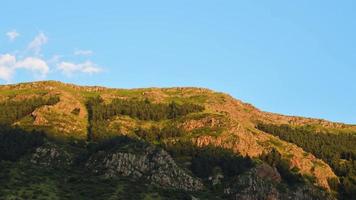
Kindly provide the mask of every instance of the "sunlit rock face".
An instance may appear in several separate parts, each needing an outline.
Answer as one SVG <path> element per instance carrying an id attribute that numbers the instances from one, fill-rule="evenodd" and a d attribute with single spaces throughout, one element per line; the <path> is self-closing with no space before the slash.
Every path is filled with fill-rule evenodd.
<path id="1" fill-rule="evenodd" d="M 246 173 L 238 176 L 234 180 L 230 187 L 225 188 L 224 191 L 231 199 L 238 200 L 282 200 L 286 199 L 301 200 L 307 200 L 320 199 L 331 200 L 336 199 L 328 194 L 316 188 L 311 185 L 308 186 L 304 185 L 294 186 L 293 189 L 288 188 L 280 184 L 281 180 L 281 176 L 276 169 L 266 164 L 262 164 L 252 169 Z"/>

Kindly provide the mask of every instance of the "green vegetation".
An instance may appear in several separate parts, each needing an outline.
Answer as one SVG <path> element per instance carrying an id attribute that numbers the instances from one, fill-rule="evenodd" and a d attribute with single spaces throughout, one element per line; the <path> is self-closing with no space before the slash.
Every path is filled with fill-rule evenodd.
<path id="1" fill-rule="evenodd" d="M 55 96 L 47 98 L 39 97 L 38 97 L 27 99 L 20 101 L 11 100 L 0 103 L 0 123 L 3 124 L 11 124 L 20 119 L 30 114 L 37 108 L 46 105 L 53 105 L 59 102 L 59 97 Z"/>
<path id="2" fill-rule="evenodd" d="M 105 120 L 117 115 L 125 115 L 142 120 L 150 120 L 157 121 L 165 119 L 172 119 L 180 117 L 188 114 L 194 112 L 199 112 L 204 110 L 204 107 L 194 104 L 178 104 L 174 102 L 167 104 L 158 103 L 154 104 L 147 100 L 142 101 L 140 100 L 131 100 L 115 99 L 109 104 L 103 104 L 101 98 L 90 98 L 87 104 L 91 115 L 91 120 Z"/>
<path id="3" fill-rule="evenodd" d="M 340 197 L 343 199 L 353 199 L 356 195 L 356 133 L 344 133 L 336 134 L 334 129 L 332 133 L 326 132 L 317 132 L 315 128 L 311 126 L 293 127 L 286 125 L 281 125 L 265 124 L 259 123 L 256 128 L 276 136 L 277 136 L 283 140 L 293 143 L 303 148 L 303 149 L 328 163 L 340 179 L 340 184 L 337 184 L 337 180 L 330 180 L 332 188 L 339 192 Z"/>
<path id="4" fill-rule="evenodd" d="M 200 199 L 222 199 L 233 198 L 224 192 L 227 188 L 234 189 L 236 180 L 244 177 L 248 179 L 258 175 L 252 169 L 263 162 L 275 167 L 281 175 L 283 181 L 279 183 L 268 180 L 260 180 L 261 182 L 279 186 L 287 192 L 305 185 L 312 187 L 315 177 L 311 176 L 301 176 L 296 168 L 290 169 L 290 162 L 282 158 L 278 150 L 287 145 L 276 140 L 267 140 L 266 143 L 273 144 L 276 148 L 256 159 L 239 155 L 233 151 L 213 146 L 198 147 L 193 141 L 200 136 L 222 137 L 237 141 L 241 138 L 226 134 L 236 123 L 228 118 L 228 111 L 220 112 L 208 105 L 206 111 L 203 105 L 210 103 L 218 104 L 226 102 L 226 95 L 209 93 L 202 90 L 190 89 L 171 89 L 161 90 L 151 89 L 122 90 L 99 88 L 82 88 L 55 82 L 34 84 L 30 86 L 22 85 L 21 90 L 3 89 L 0 94 L 5 96 L 0 103 L 0 199 L 174 199 L 190 199 L 194 196 Z M 336 129 L 332 132 L 318 133 L 310 128 L 274 127 L 261 124 L 257 127 L 278 136 L 283 139 L 298 144 L 306 150 L 327 161 L 333 168 L 341 179 L 341 185 L 336 178 L 329 181 L 330 186 L 339 192 L 342 198 L 352 199 L 355 189 L 355 137 L 350 134 L 335 134 Z M 152 157 L 149 151 L 160 152 L 165 149 L 178 165 L 178 169 L 204 183 L 204 190 L 196 192 L 158 188 L 144 178 L 137 180 L 131 177 L 120 176 L 106 179 L 101 171 L 101 160 L 97 162 L 92 161 L 104 155 L 118 153 L 130 153 L 137 157 L 145 156 Z M 63 97 L 61 104 L 58 109 L 66 108 L 64 113 L 57 110 L 41 110 L 35 118 L 31 114 L 37 109 L 43 106 L 56 104 Z M 39 89 L 49 83 L 51 93 L 60 95 L 50 97 L 48 92 Z M 252 127 L 241 126 L 248 131 L 255 132 L 257 137 L 260 132 Z M 82 105 L 74 107 L 64 105 L 72 102 L 85 104 L 86 110 Z M 161 103 L 154 103 L 143 97 L 155 99 Z M 100 166 L 94 169 L 90 168 L 90 164 Z M 248 108 L 243 108 L 240 112 L 249 112 Z M 244 190 L 243 186 L 239 186 L 236 190 Z M 88 119 L 84 118 L 86 111 L 88 111 Z M 257 183 L 254 187 L 265 187 Z M 65 99 L 74 99 L 79 101 L 69 101 Z M 163 160 L 168 157 L 164 152 Z"/>
<path id="5" fill-rule="evenodd" d="M 201 178 L 206 180 L 214 174 L 214 169 L 219 168 L 224 175 L 225 181 L 230 181 L 230 178 L 234 177 L 245 172 L 255 166 L 255 165 L 252 159 L 248 157 L 244 157 L 232 152 L 232 151 L 216 147 L 209 146 L 203 147 L 198 147 L 189 142 L 180 141 L 173 144 L 169 143 L 162 145 L 172 156 L 174 158 L 179 161 L 179 160 L 184 161 L 180 164 L 190 163 L 189 169 L 197 176 Z M 184 160 L 180 158 L 185 158 Z"/>
<path id="6" fill-rule="evenodd" d="M 90 141 L 104 138 L 108 138 L 110 135 L 114 135 L 116 133 L 111 133 L 107 130 L 108 122 L 107 120 L 115 116 L 120 115 L 125 115 L 141 120 L 145 120 L 158 121 L 168 119 L 175 119 L 193 112 L 200 112 L 204 110 L 203 106 L 188 103 L 186 104 L 178 104 L 174 102 L 167 104 L 160 103 L 154 104 L 147 100 L 142 101 L 140 100 L 129 100 L 115 99 L 109 104 L 105 104 L 100 97 L 95 97 L 88 100 L 86 104 L 88 110 L 89 120 L 90 125 L 89 130 L 88 138 Z"/>
<path id="7" fill-rule="evenodd" d="M 16 161 L 22 156 L 27 153 L 44 143 L 44 137 L 45 137 L 43 132 L 33 131 L 29 133 L 19 128 L 14 128 L 3 125 L 0 125 L 0 160 Z"/>
<path id="8" fill-rule="evenodd" d="M 159 127 L 153 126 L 149 129 L 148 130 L 140 128 L 138 128 L 135 132 L 136 135 L 141 138 L 152 143 L 159 141 L 162 141 L 163 139 L 172 138 L 182 137 L 182 136 L 186 135 L 186 134 L 183 129 L 175 127 L 176 126 L 170 125 L 165 127 L 161 129 Z"/>
<path id="9" fill-rule="evenodd" d="M 35 148 L 42 145 L 45 140 L 50 140 L 43 134 L 34 132 L 30 133 L 18 128 L 5 127 L 0 130 L 0 150 L 1 155 L 0 164 L 0 199 L 76 199 L 80 200 L 89 199 L 130 199 L 134 200 L 139 199 L 174 199 L 172 200 L 191 199 L 192 195 L 199 198 L 206 199 L 221 199 L 218 193 L 208 190 L 197 192 L 187 192 L 180 190 L 174 190 L 159 188 L 146 182 L 145 180 L 135 181 L 128 177 L 121 177 L 109 179 L 103 177 L 95 174 L 85 168 L 85 164 L 88 158 L 99 151 L 104 151 L 108 153 L 117 151 L 135 153 L 144 153 L 143 151 L 149 144 L 143 141 L 124 136 L 116 137 L 87 145 L 83 144 L 69 144 L 51 140 L 51 142 L 70 152 L 72 148 L 79 149 L 74 160 L 73 164 L 68 167 L 58 166 L 47 166 L 32 164 L 30 161 L 30 156 Z M 67 145 L 75 145 L 70 147 Z"/>
<path id="10" fill-rule="evenodd" d="M 192 194 L 187 192 L 181 191 L 158 188 L 150 185 L 144 181 L 134 181 L 129 178 L 105 179 L 80 168 L 73 168 L 70 170 L 61 169 L 45 168 L 23 162 L 6 162 L 0 162 L 0 199 L 16 199 L 23 200 L 38 199 L 79 200 L 83 200 L 92 199 L 90 200 L 114 199 L 137 200 L 152 197 L 152 199 L 175 200 L 191 199 L 191 195 L 204 199 L 219 199 L 217 198 L 211 198 L 213 195 L 207 191 Z"/>
<path id="11" fill-rule="evenodd" d="M 141 151 L 146 147 L 148 146 L 148 143 L 132 138 L 125 136 L 115 136 L 115 137 L 97 142 L 95 143 L 90 143 L 88 147 L 88 152 L 89 154 L 93 154 L 99 151 L 104 151 L 108 153 L 117 151 L 124 152 L 132 152 L 132 153 Z"/>
<path id="12" fill-rule="evenodd" d="M 283 181 L 290 186 L 296 186 L 296 185 L 304 183 L 305 181 L 302 176 L 298 173 L 300 171 L 296 168 L 295 168 L 291 170 L 290 164 L 288 160 L 282 158 L 281 154 L 275 149 L 272 149 L 271 151 L 267 153 L 263 153 L 260 157 L 261 159 L 271 166 L 272 166 L 276 168 L 280 174 Z"/>

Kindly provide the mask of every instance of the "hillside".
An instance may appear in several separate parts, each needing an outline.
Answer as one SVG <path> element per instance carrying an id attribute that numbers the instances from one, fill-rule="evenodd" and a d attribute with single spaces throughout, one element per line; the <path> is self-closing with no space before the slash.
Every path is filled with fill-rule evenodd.
<path id="1" fill-rule="evenodd" d="M 121 89 L 81 86 L 52 81 L 44 81 L 0 86 L 0 119 L 3 137 L 1 169 L 0 199 L 14 199 L 17 195 L 24 199 L 39 197 L 51 199 L 82 199 L 93 198 L 104 199 L 139 199 L 190 199 L 194 198 L 205 199 L 331 199 L 335 198 L 352 199 L 355 194 L 355 166 L 356 126 L 316 119 L 287 116 L 265 112 L 225 94 L 201 88 L 161 88 Z M 331 138 L 335 141 L 342 141 L 346 149 L 337 144 L 309 144 L 310 139 L 322 136 L 324 142 Z M 24 142 L 22 137 L 30 137 L 25 140 L 34 142 Z M 134 196 L 129 196 L 125 191 L 130 192 Z M 344 165 L 348 170 L 340 170 Z M 33 139 L 29 134 L 36 135 Z"/>

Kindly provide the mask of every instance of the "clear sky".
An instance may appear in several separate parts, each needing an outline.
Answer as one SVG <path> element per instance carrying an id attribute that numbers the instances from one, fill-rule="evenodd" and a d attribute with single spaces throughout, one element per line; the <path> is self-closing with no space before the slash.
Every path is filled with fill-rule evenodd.
<path id="1" fill-rule="evenodd" d="M 206 0 L 148 1 L 109 1 L 67 0 L 47 1 L 2 0 L 0 10 L 0 84 L 49 79 L 85 85 L 100 85 L 119 88 L 190 86 L 205 87 L 228 93 L 263 110 L 285 114 L 322 118 L 330 120 L 356 124 L 356 1 L 350 0 L 331 1 L 327 0 L 271 1 Z"/>

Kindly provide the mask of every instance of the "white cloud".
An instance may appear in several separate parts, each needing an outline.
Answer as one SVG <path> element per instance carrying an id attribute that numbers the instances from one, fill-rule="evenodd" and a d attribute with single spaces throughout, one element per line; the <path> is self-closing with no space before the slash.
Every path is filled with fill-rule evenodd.
<path id="1" fill-rule="evenodd" d="M 42 46 L 48 42 L 48 38 L 47 37 L 44 33 L 40 32 L 30 43 L 29 42 L 28 49 L 34 51 L 35 54 L 38 55 L 39 55 L 39 54 L 41 50 Z"/>
<path id="2" fill-rule="evenodd" d="M 17 61 L 15 55 L 5 54 L 4 55 L 0 55 L 0 79 L 1 79 L 7 82 L 11 82 L 13 76 L 16 72 L 16 70 L 21 69 L 27 70 L 32 72 L 32 73 L 40 78 L 45 78 L 46 76 L 49 72 L 49 68 L 46 62 L 43 60 L 39 58 L 33 57 L 26 57 L 25 59 Z"/>
<path id="3" fill-rule="evenodd" d="M 42 78 L 46 77 L 49 71 L 49 68 L 46 62 L 43 60 L 39 58 L 32 57 L 28 57 L 23 60 L 17 62 L 14 67 L 16 68 L 14 69 L 25 69 L 31 71 Z"/>
<path id="4" fill-rule="evenodd" d="M 91 50 L 76 50 L 75 52 L 74 50 L 74 55 L 88 56 L 93 54 L 93 51 Z"/>
<path id="5" fill-rule="evenodd" d="M 11 83 L 16 75 L 20 71 L 25 71 L 33 75 L 35 79 L 45 79 L 49 73 L 53 72 L 52 67 L 56 69 L 59 73 L 67 76 L 71 76 L 79 73 L 83 74 L 87 74 L 91 75 L 103 71 L 101 67 L 90 61 L 81 62 L 77 63 L 70 60 L 64 62 L 63 58 L 65 57 L 74 58 L 73 54 L 79 56 L 89 56 L 95 53 L 91 50 L 76 49 L 71 56 L 66 56 L 55 54 L 51 57 L 46 57 L 41 54 L 43 46 L 48 42 L 48 38 L 43 32 L 39 32 L 28 45 L 25 51 L 13 51 L 17 53 L 10 53 L 0 54 L 0 81 L 3 81 L 7 83 Z M 15 39 L 21 35 L 15 30 L 13 30 L 6 33 L 6 35 L 10 41 L 14 41 Z"/>
<path id="6" fill-rule="evenodd" d="M 96 64 L 89 61 L 85 61 L 87 62 L 77 64 L 69 62 L 62 62 L 58 64 L 57 65 L 57 69 L 58 69 L 64 74 L 68 76 L 72 76 L 74 74 L 79 72 L 80 73 L 92 74 L 101 72 L 102 70 L 101 68 L 96 65 Z"/>
<path id="7" fill-rule="evenodd" d="M 7 81 L 5 82 L 10 82 L 12 78 L 14 71 L 13 66 L 15 65 L 16 61 L 16 57 L 9 54 L 4 54 L 6 55 L 0 55 L 0 79 Z"/>
<path id="8" fill-rule="evenodd" d="M 6 34 L 8 38 L 10 41 L 13 41 L 19 36 L 21 35 L 15 30 L 13 30 L 6 33 Z"/>

